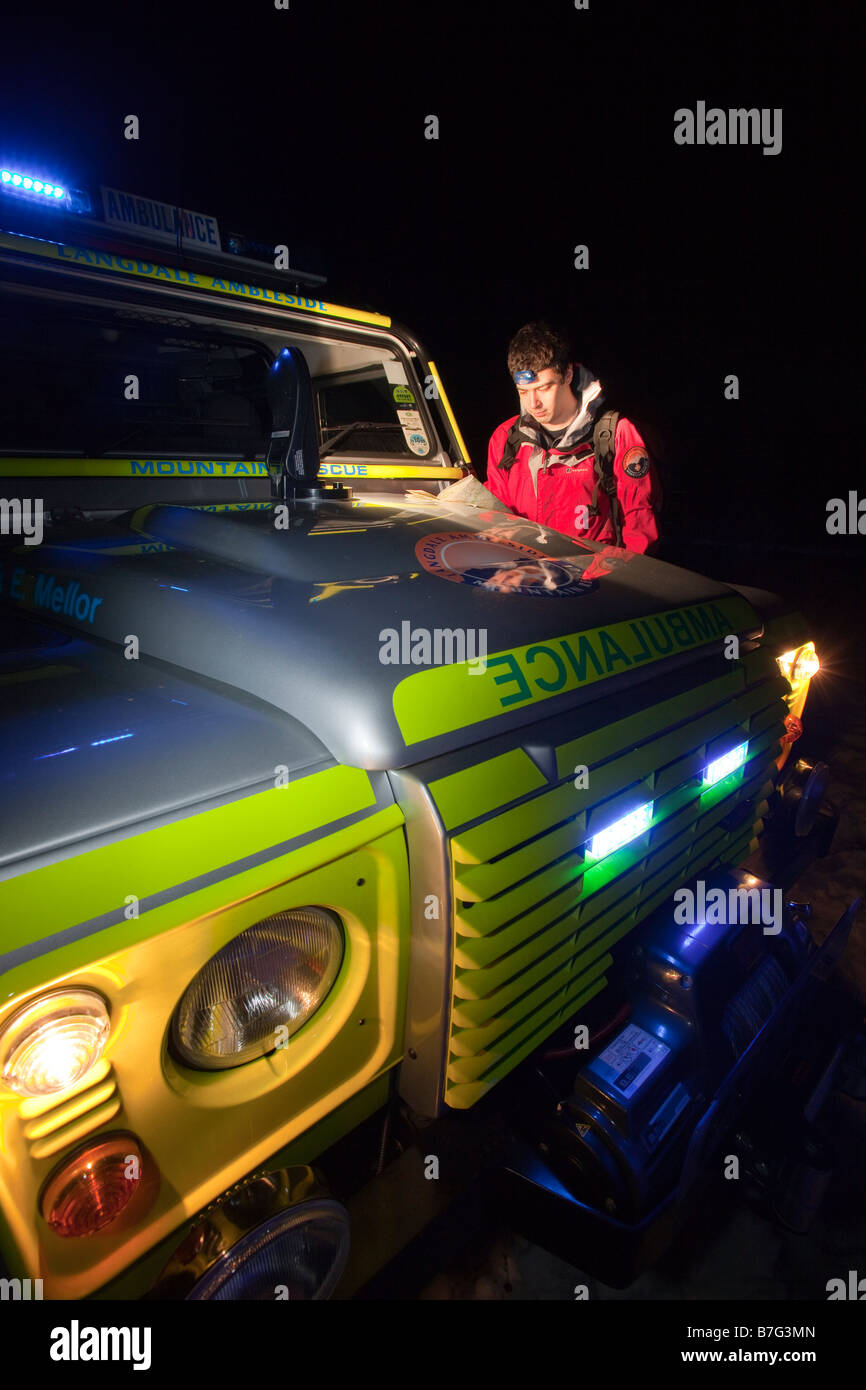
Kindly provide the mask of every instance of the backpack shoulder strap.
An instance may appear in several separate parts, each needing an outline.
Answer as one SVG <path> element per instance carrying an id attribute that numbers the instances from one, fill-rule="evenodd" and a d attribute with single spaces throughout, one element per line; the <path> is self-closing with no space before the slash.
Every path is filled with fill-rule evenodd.
<path id="1" fill-rule="evenodd" d="M 615 410 L 608 410 L 601 415 L 596 422 L 593 431 L 593 446 L 597 463 L 601 461 L 601 470 L 605 478 L 613 481 L 613 461 L 615 454 L 615 440 L 616 430 L 619 418 L 619 412 Z M 605 490 L 609 492 L 616 489 L 605 485 Z"/>
<path id="2" fill-rule="evenodd" d="M 502 456 L 498 463 L 498 467 L 504 472 L 508 472 L 514 464 L 518 451 L 525 441 L 520 436 L 520 418 L 519 414 L 508 432 Z"/>
<path id="3" fill-rule="evenodd" d="M 593 443 L 595 479 L 589 513 L 594 515 L 598 513 L 597 499 L 599 487 L 607 494 L 610 503 L 612 524 L 614 528 L 616 545 L 622 547 L 622 519 L 620 506 L 616 493 L 616 484 L 613 472 L 613 463 L 615 455 L 615 439 L 619 413 L 615 410 L 608 410 L 599 417 L 595 424 L 593 432 Z"/>

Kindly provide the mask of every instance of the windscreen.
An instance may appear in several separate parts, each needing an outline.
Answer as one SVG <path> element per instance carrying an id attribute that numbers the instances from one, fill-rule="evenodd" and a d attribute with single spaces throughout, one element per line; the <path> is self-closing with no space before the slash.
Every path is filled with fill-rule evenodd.
<path id="1" fill-rule="evenodd" d="M 310 369 L 320 458 L 418 462 L 430 458 L 436 445 L 399 354 L 380 342 L 338 336 L 333 325 L 275 328 L 88 300 L 6 287 L 0 295 L 0 469 L 5 476 L 186 480 L 176 499 L 206 496 L 217 480 L 238 480 L 242 496 L 268 497 L 270 485 L 265 464 L 272 429 L 266 379 L 275 357 L 286 346 L 301 348 Z M 118 481 L 110 489 L 116 500 Z"/>
<path id="2" fill-rule="evenodd" d="M 251 340 L 210 331 L 125 318 L 122 312 L 65 312 L 41 304 L 10 315 L 8 308 L 0 324 L 0 439 L 3 453 L 14 455 L 75 455 L 95 459 L 122 455 L 139 458 L 195 454 L 255 458 L 263 455 L 270 430 L 265 387 L 271 357 L 264 347 Z"/>

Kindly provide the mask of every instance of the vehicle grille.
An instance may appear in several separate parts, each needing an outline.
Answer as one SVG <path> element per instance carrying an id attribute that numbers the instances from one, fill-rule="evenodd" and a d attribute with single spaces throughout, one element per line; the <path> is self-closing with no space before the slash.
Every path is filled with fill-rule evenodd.
<path id="1" fill-rule="evenodd" d="M 23 1124 L 32 1159 L 48 1158 L 79 1141 L 116 1116 L 122 1106 L 112 1066 L 103 1058 L 76 1088 L 45 1099 L 23 1101 L 19 1111 Z"/>
<path id="2" fill-rule="evenodd" d="M 724 675 L 555 747 L 556 775 L 547 777 L 525 747 L 510 751 L 430 784 L 449 836 L 454 920 L 452 995 L 445 1100 L 452 1108 L 470 1107 L 607 983 L 612 947 L 679 886 L 702 869 L 738 864 L 749 853 L 761 828 L 784 727 L 786 685 L 767 652 L 758 649 L 747 654 Z M 652 826 L 637 839 L 599 860 L 592 860 L 585 849 L 589 837 L 646 800 L 654 803 Z M 705 789 L 702 774 L 709 762 L 748 740 L 748 762 L 723 781 Z M 575 768 L 588 767 L 588 786 L 576 787 Z"/>

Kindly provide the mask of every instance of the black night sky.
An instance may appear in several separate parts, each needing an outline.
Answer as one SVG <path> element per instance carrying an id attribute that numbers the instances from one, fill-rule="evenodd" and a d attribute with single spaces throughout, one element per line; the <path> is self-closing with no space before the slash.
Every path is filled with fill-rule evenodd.
<path id="1" fill-rule="evenodd" d="M 723 581 L 777 591 L 803 610 L 822 659 L 794 757 L 830 761 L 842 817 L 837 850 L 804 892 L 827 928 L 862 886 L 864 857 L 866 471 L 855 413 L 863 401 L 862 113 L 864 0 L 589 0 L 585 10 L 570 0 L 375 0 L 287 0 L 287 10 L 268 0 L 19 0 L 0 28 L 0 162 L 97 193 L 101 184 L 216 216 L 221 227 L 289 247 L 293 266 L 327 274 L 324 300 L 385 312 L 417 335 L 441 372 L 476 471 L 484 477 L 488 436 L 517 406 L 505 359 L 509 339 L 528 319 L 551 318 L 570 330 L 577 355 L 601 377 L 609 403 L 634 420 L 661 461 L 667 497 L 659 556 Z M 765 155 L 760 145 L 681 146 L 674 141 L 675 111 L 698 106 L 782 110 L 782 151 Z M 846 1243 L 823 1236 L 840 1273 L 864 1267 L 852 1250 L 864 1215 L 856 1189 L 856 1155 L 844 1184 L 829 1189 Z M 829 535 L 827 502 L 855 491 L 863 498 L 862 534 Z M 861 1024 L 865 964 L 860 917 L 856 966 Z M 810 1271 L 801 1246 L 772 1246 L 797 1253 L 795 1275 Z M 729 1244 L 738 1266 L 751 1267 L 754 1252 Z M 139 140 L 124 139 L 124 118 L 139 118 Z M 725 377 L 738 376 L 740 399 L 725 399 Z M 589 269 L 573 267 L 577 245 L 589 247 Z M 430 115 L 439 120 L 439 139 L 424 138 Z"/>
<path id="2" fill-rule="evenodd" d="M 668 541 L 700 541 L 801 556 L 859 550 L 858 539 L 826 536 L 826 500 L 858 486 L 861 466 L 843 415 L 859 395 L 862 356 L 854 302 L 862 281 L 854 211 L 856 109 L 839 60 L 862 41 L 861 15 L 764 0 L 708 5 L 593 0 L 581 11 L 568 0 L 537 0 L 532 6 L 355 4 L 292 0 L 286 11 L 265 0 L 215 7 L 160 0 L 145 7 L 50 6 L 4 25 L 3 159 L 44 161 L 75 187 L 105 183 L 217 215 L 222 224 L 290 247 L 293 263 L 327 272 L 326 298 L 379 309 L 411 327 L 439 364 L 476 466 L 483 466 L 488 435 L 514 408 L 503 356 L 510 335 L 529 317 L 553 316 L 571 328 L 578 354 L 601 375 L 610 398 L 662 443 L 672 504 L 666 519 Z M 783 108 L 782 152 L 765 156 L 760 146 L 681 147 L 674 143 L 674 111 L 700 102 L 721 107 Z M 141 140 L 123 139 L 123 117 L 140 116 Z M 724 377 L 739 375 L 740 401 L 724 400 Z M 589 246 L 590 269 L 573 269 L 573 247 Z M 439 140 L 424 139 L 429 114 L 440 118 Z"/>

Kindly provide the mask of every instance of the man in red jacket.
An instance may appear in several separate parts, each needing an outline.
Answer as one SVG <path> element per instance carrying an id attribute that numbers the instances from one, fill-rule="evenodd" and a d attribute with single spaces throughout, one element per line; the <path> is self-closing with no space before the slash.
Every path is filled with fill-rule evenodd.
<path id="1" fill-rule="evenodd" d="M 651 553 L 659 539 L 656 511 L 661 503 L 658 477 L 641 435 L 628 419 L 608 413 L 599 381 L 582 364 L 574 363 L 568 341 L 545 323 L 530 323 L 521 328 L 508 346 L 508 368 L 518 390 L 521 413 L 502 423 L 491 437 L 488 453 L 486 487 L 514 513 L 572 536 L 616 544 L 636 553 Z"/>

